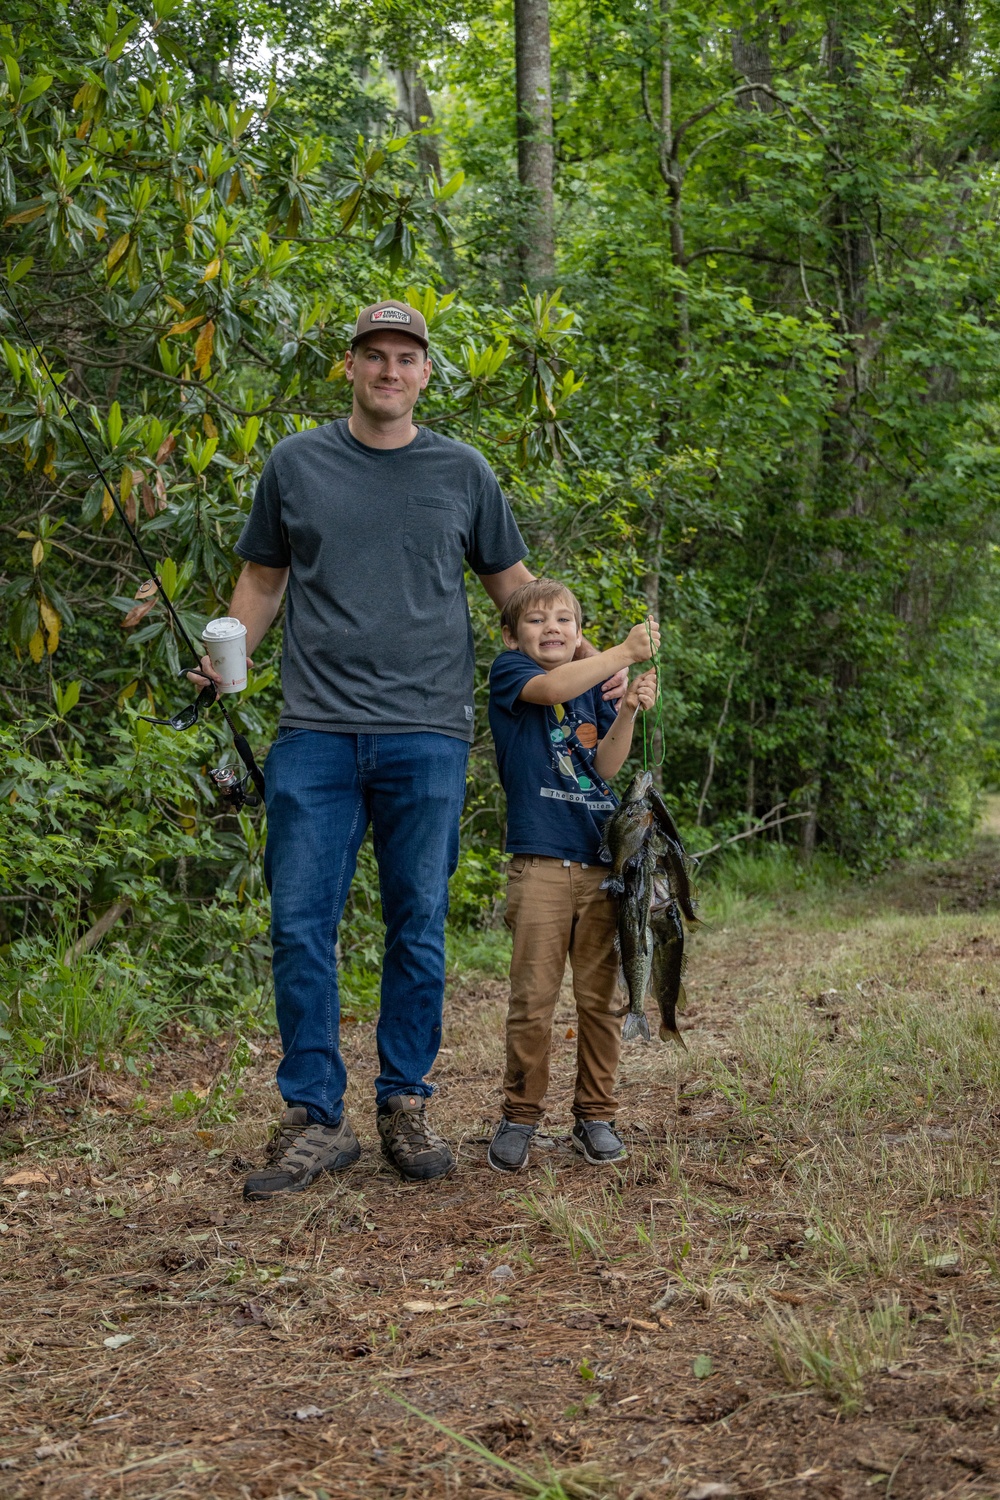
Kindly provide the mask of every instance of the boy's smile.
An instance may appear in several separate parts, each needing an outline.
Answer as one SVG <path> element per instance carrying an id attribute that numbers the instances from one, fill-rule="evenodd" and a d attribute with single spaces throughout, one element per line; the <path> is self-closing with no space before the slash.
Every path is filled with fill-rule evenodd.
<path id="1" fill-rule="evenodd" d="M 505 628 L 503 634 L 505 644 L 510 648 L 519 650 L 546 670 L 552 670 L 573 660 L 582 638 L 573 607 L 569 601 L 556 599 L 552 602 L 535 605 L 524 613 L 518 622 L 516 636 Z"/>

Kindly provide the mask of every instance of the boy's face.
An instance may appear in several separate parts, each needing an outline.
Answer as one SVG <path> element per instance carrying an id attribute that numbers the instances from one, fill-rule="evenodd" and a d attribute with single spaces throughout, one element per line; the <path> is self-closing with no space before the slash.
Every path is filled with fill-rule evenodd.
<path id="1" fill-rule="evenodd" d="M 571 602 L 566 598 L 534 605 L 523 614 L 518 622 L 516 636 L 504 628 L 503 637 L 508 648 L 519 650 L 545 669 L 549 670 L 572 661 L 582 638 Z"/>

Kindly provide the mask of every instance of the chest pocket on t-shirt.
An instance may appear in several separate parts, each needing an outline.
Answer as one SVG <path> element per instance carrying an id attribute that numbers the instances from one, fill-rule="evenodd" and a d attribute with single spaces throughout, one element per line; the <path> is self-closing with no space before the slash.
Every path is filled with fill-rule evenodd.
<path id="1" fill-rule="evenodd" d="M 447 498 L 428 495 L 409 495 L 407 502 L 403 541 L 405 549 L 432 560 L 442 560 L 450 553 L 464 550 L 460 524 L 461 516 L 459 509 Z"/>

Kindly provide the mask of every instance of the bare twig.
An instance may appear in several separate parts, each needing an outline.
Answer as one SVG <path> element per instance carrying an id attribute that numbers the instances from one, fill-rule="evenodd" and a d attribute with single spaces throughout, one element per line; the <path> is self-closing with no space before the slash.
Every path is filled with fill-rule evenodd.
<path id="1" fill-rule="evenodd" d="M 783 802 L 773 808 L 751 828 L 729 838 L 720 841 L 709 848 L 689 856 L 692 863 L 699 863 L 709 856 L 734 843 L 768 831 L 790 821 L 807 817 L 811 814 L 807 811 L 789 814 L 779 818 L 772 816 L 788 804 Z"/>

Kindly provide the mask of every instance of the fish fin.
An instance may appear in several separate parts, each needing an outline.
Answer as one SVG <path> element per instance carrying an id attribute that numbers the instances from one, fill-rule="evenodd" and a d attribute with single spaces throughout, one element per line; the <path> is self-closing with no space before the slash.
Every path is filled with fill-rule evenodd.
<path id="1" fill-rule="evenodd" d="M 683 1014 L 686 1008 L 687 1002 L 686 990 L 682 983 L 678 989 L 677 999 L 675 1005 L 675 1011 L 679 1014 Z"/>
<path id="2" fill-rule="evenodd" d="M 661 1024 L 659 1031 L 659 1036 L 661 1040 L 665 1042 L 670 1041 L 684 1050 L 688 1050 L 686 1044 L 680 1031 L 675 1028 L 671 1029 Z"/>
<path id="3" fill-rule="evenodd" d="M 601 883 L 600 889 L 605 891 L 612 895 L 620 896 L 624 894 L 625 888 L 625 882 L 621 875 L 613 874 L 609 874 Z"/>
<path id="4" fill-rule="evenodd" d="M 646 1042 L 650 1042 L 650 1033 L 647 1017 L 641 1012 L 630 1011 L 626 1015 L 622 1029 L 622 1041 L 630 1041 L 640 1037 Z"/>
<path id="5" fill-rule="evenodd" d="M 662 796 L 655 788 L 651 788 L 649 794 L 653 814 L 661 830 L 677 843 L 681 843 L 680 835 L 673 818 L 665 804 Z"/>

